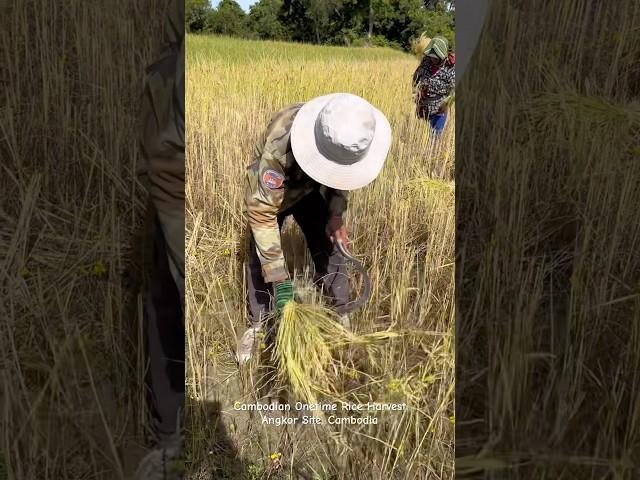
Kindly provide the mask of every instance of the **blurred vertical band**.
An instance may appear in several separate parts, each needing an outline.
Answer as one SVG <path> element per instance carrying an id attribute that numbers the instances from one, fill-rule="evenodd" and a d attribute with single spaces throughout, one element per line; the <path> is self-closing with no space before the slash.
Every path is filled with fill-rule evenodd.
<path id="1" fill-rule="evenodd" d="M 476 2 L 457 2 L 458 62 L 469 62 L 456 97 L 456 478 L 512 479 L 640 479 L 640 382 L 640 233 L 640 108 L 640 5 L 637 0 L 619 0 L 613 4 L 598 0 L 530 1 L 492 1 L 473 56 L 461 53 L 474 50 L 465 40 L 465 25 L 477 26 Z"/>
<path id="2" fill-rule="evenodd" d="M 145 297 L 146 340 L 149 365 L 148 377 L 155 420 L 154 433 L 161 445 L 168 438 L 173 438 L 181 429 L 184 406 L 184 344 L 184 284 L 185 280 L 184 247 L 185 129 L 184 71 L 185 47 L 184 3 L 180 0 L 171 0 L 168 7 L 162 44 L 158 58 L 148 69 L 143 101 L 141 139 L 143 158 L 138 172 L 149 193 L 151 207 L 155 213 L 154 248 L 150 285 Z"/>
<path id="3" fill-rule="evenodd" d="M 152 374 L 171 385 L 166 396 L 156 380 L 153 386 L 155 410 L 163 411 L 162 398 L 173 398 L 164 405 L 179 405 L 184 391 L 184 333 L 181 295 L 184 279 L 184 173 L 184 79 L 175 71 L 183 62 L 183 3 L 170 0 L 111 1 L 9 0 L 0 2 L 0 168 L 0 479 L 128 479 L 142 455 L 140 447 L 147 412 L 144 377 L 145 364 L 150 362 Z M 142 326 L 142 294 L 146 251 L 155 242 L 155 261 L 145 295 L 151 357 L 164 359 L 164 367 L 157 361 L 145 362 Z M 147 195 L 136 175 L 144 177 L 155 211 L 147 215 L 157 226 L 155 240 L 146 227 Z M 167 337 L 174 334 L 183 336 L 174 343 L 175 351 L 167 354 Z M 171 82 L 169 97 L 164 89 Z"/>
<path id="4" fill-rule="evenodd" d="M 475 51 L 483 27 L 488 13 L 489 5 L 489 0 L 456 0 L 456 85 L 460 83 Z"/>

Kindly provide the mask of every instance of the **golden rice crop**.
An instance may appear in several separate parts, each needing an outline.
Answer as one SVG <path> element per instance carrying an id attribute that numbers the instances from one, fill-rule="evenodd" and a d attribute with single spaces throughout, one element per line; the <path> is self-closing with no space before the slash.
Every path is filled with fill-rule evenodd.
<path id="1" fill-rule="evenodd" d="M 279 373 L 292 388 L 294 395 L 309 403 L 317 403 L 318 394 L 327 395 L 336 383 L 335 372 L 330 369 L 333 365 L 333 357 L 330 345 L 327 341 L 326 332 L 331 332 L 340 336 L 344 329 L 340 324 L 334 321 L 329 311 L 323 308 L 289 302 L 284 308 L 278 324 L 274 353 L 276 363 L 279 369 Z"/>
<path id="2" fill-rule="evenodd" d="M 399 335 L 395 332 L 375 332 L 363 335 L 357 335 L 346 329 L 339 322 L 338 316 L 331 310 L 318 304 L 303 304 L 290 301 L 284 308 L 281 317 L 278 322 L 274 353 L 274 362 L 278 367 L 278 374 L 291 388 L 295 396 L 310 404 L 317 403 L 319 395 L 336 399 L 340 394 L 336 388 L 338 381 L 338 371 L 340 367 L 334 357 L 335 350 L 357 345 L 368 347 Z"/>

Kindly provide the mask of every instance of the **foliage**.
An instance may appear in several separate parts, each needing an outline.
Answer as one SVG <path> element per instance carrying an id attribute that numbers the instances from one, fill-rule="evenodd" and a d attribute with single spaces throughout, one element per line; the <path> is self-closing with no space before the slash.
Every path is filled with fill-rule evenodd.
<path id="1" fill-rule="evenodd" d="M 429 10 L 442 11 L 448 11 L 455 10 L 455 1 L 449 0 L 424 0 L 424 4 L 425 8 Z"/>
<path id="2" fill-rule="evenodd" d="M 206 30 L 213 33 L 232 36 L 243 37 L 249 36 L 248 16 L 235 0 L 221 0 L 217 8 L 209 11 Z"/>
<path id="3" fill-rule="evenodd" d="M 447 12 L 426 10 L 422 9 L 416 15 L 409 27 L 409 32 L 425 32 L 429 37 L 442 36 L 448 40 L 451 50 L 455 50 L 455 30 L 454 17 Z"/>
<path id="4" fill-rule="evenodd" d="M 194 32 L 204 30 L 206 26 L 207 16 L 210 11 L 210 5 L 209 0 L 185 0 L 185 22 L 187 31 Z"/>
<path id="5" fill-rule="evenodd" d="M 291 37 L 289 31 L 279 19 L 279 15 L 283 5 L 283 0 L 262 0 L 252 6 L 249 15 L 249 27 L 251 31 L 255 33 L 257 37 L 261 39 L 283 40 L 287 40 Z"/>
<path id="6" fill-rule="evenodd" d="M 388 40 L 387 38 L 382 35 L 375 35 L 370 38 L 370 43 L 374 46 L 400 49 L 403 47 L 397 42 L 392 40 Z"/>
<path id="7" fill-rule="evenodd" d="M 193 32 L 207 32 L 239 37 L 247 37 L 265 40 L 290 40 L 307 43 L 358 46 L 372 46 L 411 49 L 411 43 L 423 33 L 430 38 L 440 34 L 449 40 L 451 48 L 455 49 L 454 20 L 454 1 L 404 0 L 259 0 L 252 6 L 248 15 L 242 9 L 235 0 L 221 0 L 216 8 L 212 9 L 206 0 L 187 0 L 187 28 Z"/>

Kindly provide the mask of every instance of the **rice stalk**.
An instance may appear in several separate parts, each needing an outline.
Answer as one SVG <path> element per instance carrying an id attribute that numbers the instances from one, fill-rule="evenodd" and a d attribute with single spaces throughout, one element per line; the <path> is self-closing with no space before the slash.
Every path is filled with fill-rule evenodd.
<path id="1" fill-rule="evenodd" d="M 338 380 L 338 365 L 334 357 L 337 350 L 356 345 L 368 347 L 399 336 L 394 332 L 376 332 L 358 336 L 344 328 L 337 320 L 337 316 L 332 310 L 317 304 L 303 304 L 290 301 L 284 308 L 278 323 L 274 353 L 274 363 L 278 365 L 280 379 L 291 387 L 293 394 L 308 403 L 317 403 L 319 395 L 335 398 L 341 396 L 336 387 Z"/>
<path id="2" fill-rule="evenodd" d="M 416 57 L 420 59 L 424 56 L 424 51 L 432 39 L 426 35 L 426 32 L 423 32 L 420 36 L 415 39 L 411 41 L 411 51 Z"/>

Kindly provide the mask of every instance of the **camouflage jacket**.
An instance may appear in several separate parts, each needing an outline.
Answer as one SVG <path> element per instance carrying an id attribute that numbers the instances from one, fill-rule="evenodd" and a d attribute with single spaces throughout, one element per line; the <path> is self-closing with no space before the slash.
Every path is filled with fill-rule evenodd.
<path id="1" fill-rule="evenodd" d="M 455 86 L 455 65 L 451 59 L 451 55 L 438 70 L 433 75 L 431 72 L 431 61 L 429 57 L 425 56 L 413 75 L 413 87 L 418 113 L 421 118 L 426 118 L 430 115 L 437 113 L 443 105 L 446 99 L 452 92 Z"/>
<path id="2" fill-rule="evenodd" d="M 331 189 L 316 182 L 306 175 L 298 165 L 292 153 L 290 141 L 290 132 L 295 116 L 303 104 L 299 103 L 288 106 L 274 115 L 256 149 L 256 160 L 247 169 L 245 189 L 245 214 L 255 242 L 257 253 L 261 263 L 263 276 L 266 282 L 280 281 L 288 277 L 281 241 L 278 219 L 278 215 L 288 210 L 305 196 L 312 192 L 317 191 L 323 195 L 327 202 L 330 215 L 340 215 L 347 209 L 347 192 Z"/>

